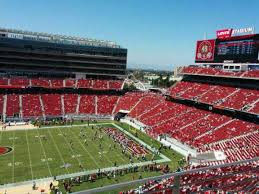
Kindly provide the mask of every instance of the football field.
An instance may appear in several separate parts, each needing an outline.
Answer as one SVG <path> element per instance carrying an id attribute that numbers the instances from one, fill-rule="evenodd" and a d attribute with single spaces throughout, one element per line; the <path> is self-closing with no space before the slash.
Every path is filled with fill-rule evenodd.
<path id="1" fill-rule="evenodd" d="M 12 183 L 61 175 L 109 167 L 113 167 L 115 163 L 119 166 L 131 163 L 128 155 L 122 153 L 122 149 L 120 145 L 112 140 L 105 132 L 95 125 L 91 126 L 88 126 L 49 127 L 30 130 L 2 131 L 0 133 L 0 148 L 6 147 L 10 148 L 8 152 L 0 152 L 0 184 Z M 103 124 L 97 126 L 108 127 L 115 127 L 109 124 Z M 141 162 L 134 158 L 133 162 Z M 150 160 L 151 154 L 147 156 Z M 96 133 L 99 136 L 96 138 Z"/>

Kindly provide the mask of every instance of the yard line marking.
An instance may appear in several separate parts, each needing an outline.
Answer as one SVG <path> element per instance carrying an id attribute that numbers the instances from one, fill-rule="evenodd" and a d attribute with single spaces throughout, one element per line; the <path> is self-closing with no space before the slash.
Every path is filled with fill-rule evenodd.
<path id="1" fill-rule="evenodd" d="M 91 158 L 98 168 L 100 168 L 100 166 L 96 161 L 95 159 L 85 147 L 75 134 L 74 135 L 73 131 L 70 130 L 70 127 L 69 130 L 71 133 L 73 135 L 78 139 L 80 144 L 83 148 L 88 154 Z"/>
<path id="2" fill-rule="evenodd" d="M 67 140 L 64 136 L 63 134 L 63 137 L 64 138 L 66 143 L 72 152 L 72 154 L 73 152 L 75 156 L 76 155 L 74 150 L 72 149 L 70 145 L 69 146 Z M 82 162 L 77 158 L 79 157 L 75 157 L 77 160 L 80 166 L 81 163 L 82 165 Z M 60 133 L 64 134 L 62 132 L 59 127 L 58 129 L 60 132 Z M 83 166 L 84 172 L 86 170 Z"/>
<path id="3" fill-rule="evenodd" d="M 31 172 L 32 177 L 32 181 L 34 178 L 32 167 L 31 157 L 30 153 L 29 144 L 27 132 L 27 130 L 25 130 L 26 135 L 26 139 L 28 152 L 29 159 Z"/>
<path id="4" fill-rule="evenodd" d="M 52 174 L 50 168 L 49 163 L 47 159 L 46 153 L 42 143 L 41 138 L 39 138 L 41 146 L 44 156 L 46 160 L 47 165 L 49 173 L 50 173 L 50 176 L 52 176 Z M 39 136 L 40 136 L 39 129 L 38 128 L 36 129 Z"/>
<path id="5" fill-rule="evenodd" d="M 53 141 L 56 148 L 61 159 L 63 163 L 64 165 L 65 163 L 65 161 L 59 149 L 58 148 L 58 147 L 50 131 L 49 130 L 48 128 L 47 130 L 52 140 Z M 68 174 L 69 174 L 68 168 L 65 168 Z"/>
<path id="6" fill-rule="evenodd" d="M 15 137 L 14 139 L 15 135 L 15 130 L 13 133 L 13 164 L 12 175 L 13 175 L 12 179 L 14 183 L 14 177 L 15 179 L 14 174 L 14 172 L 15 168 L 14 170 L 15 163 L 15 159 L 14 161 L 15 157 L 14 155 L 15 151 Z"/>

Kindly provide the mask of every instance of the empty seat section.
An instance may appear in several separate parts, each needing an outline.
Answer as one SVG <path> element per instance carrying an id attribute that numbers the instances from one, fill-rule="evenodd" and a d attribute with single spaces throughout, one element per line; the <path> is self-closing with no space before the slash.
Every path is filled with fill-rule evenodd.
<path id="1" fill-rule="evenodd" d="M 63 79 L 53 79 L 49 80 L 51 81 L 51 86 L 54 87 L 63 87 Z"/>
<path id="2" fill-rule="evenodd" d="M 8 85 L 8 79 L 6 78 L 0 78 L 0 85 Z"/>
<path id="3" fill-rule="evenodd" d="M 124 96 L 123 95 L 120 99 L 116 108 L 115 112 L 117 112 L 121 110 L 125 110 L 130 111 L 132 107 L 134 107 L 136 104 L 144 94 L 145 93 L 139 92 L 130 92 L 126 93 Z"/>
<path id="4" fill-rule="evenodd" d="M 76 86 L 76 80 L 72 79 L 66 79 L 65 81 L 65 85 L 66 87 L 70 87 L 75 88 Z"/>
<path id="5" fill-rule="evenodd" d="M 22 107 L 23 117 L 41 116 L 43 116 L 42 113 L 42 108 L 40 102 L 39 95 L 35 94 L 25 94 L 23 95 L 22 96 Z"/>
<path id="6" fill-rule="evenodd" d="M 0 94 L 0 115 L 3 115 L 3 106 L 4 100 L 3 95 Z"/>
<path id="7" fill-rule="evenodd" d="M 97 96 L 98 100 L 97 101 L 97 113 L 103 115 L 111 115 L 112 113 L 112 111 L 118 99 L 118 96 L 112 96 L 104 95 L 100 95 L 102 96 Z"/>
<path id="8" fill-rule="evenodd" d="M 15 94 L 8 94 L 7 97 L 6 111 L 6 115 L 9 117 L 13 117 L 15 113 L 17 115 L 21 114 L 20 113 L 19 102 L 19 95 Z"/>
<path id="9" fill-rule="evenodd" d="M 29 84 L 29 79 L 25 78 L 11 78 L 10 81 L 10 85 L 24 86 L 28 86 Z"/>
<path id="10" fill-rule="evenodd" d="M 114 81 L 112 80 L 110 81 L 109 82 L 109 89 L 121 89 L 122 85 L 122 81 L 118 80 L 116 81 L 115 79 Z"/>
<path id="11" fill-rule="evenodd" d="M 108 81 L 106 80 L 100 80 L 96 79 L 98 80 L 93 80 L 93 88 L 96 89 L 107 89 L 108 87 Z"/>
<path id="12" fill-rule="evenodd" d="M 78 95 L 76 94 L 64 94 L 64 108 L 65 114 L 75 114 L 76 112 L 77 103 L 78 99 Z"/>
<path id="13" fill-rule="evenodd" d="M 81 95 L 80 100 L 79 113 L 82 114 L 95 114 L 95 96 L 93 95 Z"/>
<path id="14" fill-rule="evenodd" d="M 239 91 L 233 95 L 232 95 L 225 100 L 221 105 L 222 106 L 239 110 L 245 106 L 250 104 L 259 99 L 259 92 L 258 90 L 244 89 L 240 89 L 240 91 Z"/>
<path id="15" fill-rule="evenodd" d="M 92 88 L 93 87 L 92 84 L 92 80 L 88 79 L 79 79 L 77 85 L 78 88 Z"/>
<path id="16" fill-rule="evenodd" d="M 50 83 L 48 79 L 31 79 L 31 82 L 32 86 L 37 87 L 49 87 L 50 85 Z"/>
<path id="17" fill-rule="evenodd" d="M 61 116 L 61 95 L 57 94 L 41 94 L 44 107 L 45 115 L 48 116 Z"/>

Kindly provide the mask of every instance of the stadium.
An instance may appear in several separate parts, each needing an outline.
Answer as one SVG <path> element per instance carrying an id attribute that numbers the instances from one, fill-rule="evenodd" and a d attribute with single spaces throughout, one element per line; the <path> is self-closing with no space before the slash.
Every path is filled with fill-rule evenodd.
<path id="1" fill-rule="evenodd" d="M 145 88 L 141 82 L 127 74 L 127 49 L 111 41 L 97 40 L 85 38 L 1 28 L 0 33 L 0 111 L 1 120 L 0 147 L 0 193 L 23 193 L 25 187 L 31 189 L 28 193 L 121 193 L 125 194 L 144 193 L 259 193 L 259 55 L 259 35 L 250 29 L 242 30 L 230 29 L 218 31 L 215 39 L 197 41 L 195 60 L 196 64 L 177 68 L 174 74 L 180 79 L 174 85 L 164 90 Z M 134 89 L 129 89 L 128 85 L 134 85 Z"/>

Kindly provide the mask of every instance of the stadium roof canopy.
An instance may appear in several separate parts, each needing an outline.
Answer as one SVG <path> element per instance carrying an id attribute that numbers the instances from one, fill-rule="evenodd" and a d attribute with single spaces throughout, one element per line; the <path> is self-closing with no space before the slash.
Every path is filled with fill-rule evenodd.
<path id="1" fill-rule="evenodd" d="M 112 47 L 110 48 L 122 48 L 116 42 L 104 40 L 100 40 L 85 38 L 73 36 L 62 35 L 46 33 L 38 32 L 27 31 L 14 29 L 1 28 L 0 26 L 0 33 L 8 34 L 7 35 L 9 38 L 26 39 L 51 42 L 57 43 L 68 44 L 76 45 L 89 46 Z"/>

